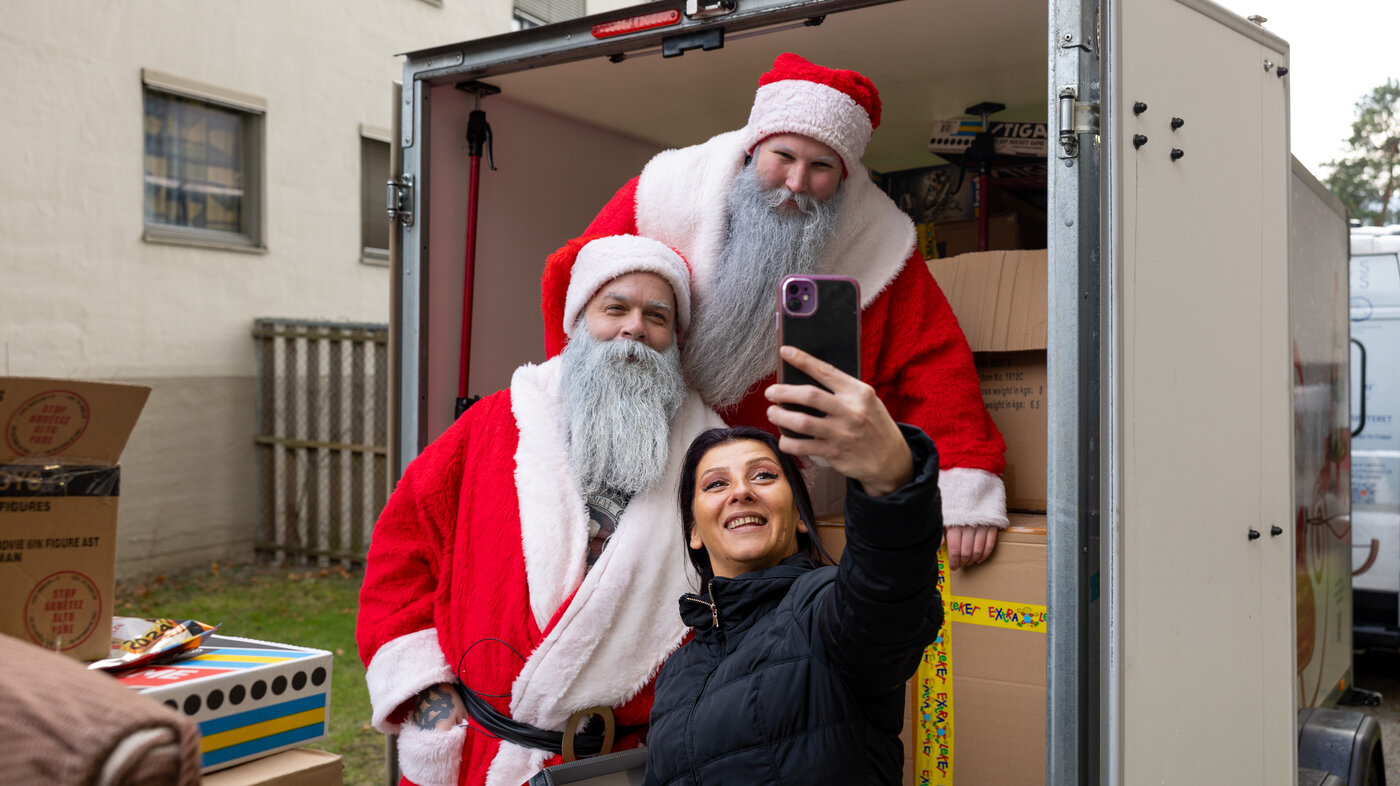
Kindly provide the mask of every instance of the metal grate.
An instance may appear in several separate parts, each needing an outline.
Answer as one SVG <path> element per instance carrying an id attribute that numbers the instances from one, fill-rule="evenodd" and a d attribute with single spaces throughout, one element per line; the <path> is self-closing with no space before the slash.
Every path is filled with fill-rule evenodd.
<path id="1" fill-rule="evenodd" d="M 388 325 L 356 323 L 324 323 L 278 319 L 258 319 L 253 330 L 258 364 L 258 453 L 260 513 L 255 545 L 259 552 L 272 554 L 279 563 L 287 560 L 324 565 L 336 562 L 346 565 L 364 561 L 373 525 L 388 496 Z"/>

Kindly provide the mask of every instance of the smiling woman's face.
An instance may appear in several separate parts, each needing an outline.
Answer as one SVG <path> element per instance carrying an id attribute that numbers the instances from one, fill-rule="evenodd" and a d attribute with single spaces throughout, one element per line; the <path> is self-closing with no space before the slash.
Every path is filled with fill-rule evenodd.
<path id="1" fill-rule="evenodd" d="M 790 484 L 776 456 L 765 444 L 752 440 L 740 440 L 715 446 L 704 454 L 697 467 L 693 505 L 695 525 L 691 533 L 689 546 L 693 549 L 706 548 L 715 577 L 729 577 L 773 566 L 798 551 L 797 532 L 808 532 L 799 515 Z"/>

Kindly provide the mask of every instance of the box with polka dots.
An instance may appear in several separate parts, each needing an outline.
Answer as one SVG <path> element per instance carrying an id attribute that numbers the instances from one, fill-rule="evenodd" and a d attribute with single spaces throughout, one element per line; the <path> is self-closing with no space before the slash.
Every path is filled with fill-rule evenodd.
<path id="1" fill-rule="evenodd" d="M 203 772 L 210 772 L 326 738 L 332 659 L 330 652 L 244 638 L 214 635 L 192 656 L 175 663 L 138 668 L 118 675 L 117 679 L 186 715 L 199 724 Z"/>

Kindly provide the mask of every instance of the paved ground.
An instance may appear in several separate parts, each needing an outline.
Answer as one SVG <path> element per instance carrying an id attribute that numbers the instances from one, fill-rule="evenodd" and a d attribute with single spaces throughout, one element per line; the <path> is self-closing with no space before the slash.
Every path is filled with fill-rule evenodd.
<path id="1" fill-rule="evenodd" d="M 1354 659 L 1354 673 L 1355 685 L 1360 688 L 1381 692 L 1384 696 L 1380 706 L 1356 708 L 1377 719 L 1382 728 L 1383 748 L 1386 761 L 1386 782 L 1388 786 L 1400 786 L 1400 653 L 1394 652 L 1371 651 Z"/>

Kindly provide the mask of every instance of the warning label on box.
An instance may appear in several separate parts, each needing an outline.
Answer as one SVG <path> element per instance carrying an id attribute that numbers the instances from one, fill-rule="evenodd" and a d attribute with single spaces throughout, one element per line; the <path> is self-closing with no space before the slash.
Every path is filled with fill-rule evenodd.
<path id="1" fill-rule="evenodd" d="M 12 414 L 6 426 L 6 437 L 10 448 L 20 455 L 33 456 L 56 455 L 71 445 L 80 437 L 88 425 L 89 409 L 87 402 L 76 393 L 65 390 L 50 390 L 34 396 L 20 405 Z"/>
<path id="2" fill-rule="evenodd" d="M 47 576 L 36 585 L 26 602 L 26 631 L 33 642 L 48 649 L 63 651 L 79 646 L 87 640 L 97 628 L 102 606 L 100 593 L 94 582 L 85 575 L 74 571 L 62 571 Z"/>

